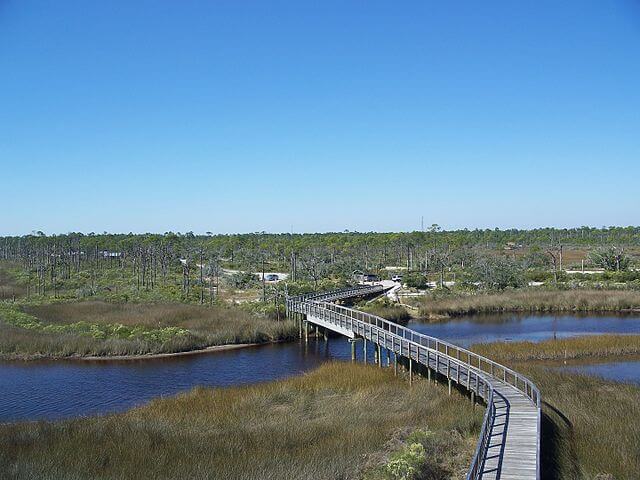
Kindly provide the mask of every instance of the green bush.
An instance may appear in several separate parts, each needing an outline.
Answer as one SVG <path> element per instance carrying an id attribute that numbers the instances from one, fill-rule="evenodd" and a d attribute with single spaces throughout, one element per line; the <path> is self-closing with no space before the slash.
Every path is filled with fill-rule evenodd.
<path id="1" fill-rule="evenodd" d="M 411 443 L 409 446 L 394 454 L 386 466 L 386 471 L 390 474 L 393 479 L 402 480 L 414 480 L 418 479 L 422 470 L 426 464 L 425 448 L 422 443 Z"/>
<path id="2" fill-rule="evenodd" d="M 423 274 L 419 272 L 411 272 L 406 275 L 403 279 L 403 283 L 410 288 L 425 289 L 429 287 L 427 277 Z"/>

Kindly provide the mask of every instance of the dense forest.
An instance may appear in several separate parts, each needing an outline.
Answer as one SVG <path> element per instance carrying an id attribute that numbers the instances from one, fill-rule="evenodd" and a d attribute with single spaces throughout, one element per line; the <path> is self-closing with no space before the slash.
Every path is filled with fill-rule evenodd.
<path id="1" fill-rule="evenodd" d="M 570 249 L 593 253 L 586 257 L 588 265 L 608 267 L 612 270 L 626 270 L 634 261 L 633 253 L 640 244 L 640 227 L 628 227 L 515 230 L 466 230 L 444 231 L 436 224 L 425 231 L 398 233 L 351 232 L 312 234 L 276 234 L 260 233 L 225 235 L 183 233 L 147 234 L 82 234 L 46 235 L 40 231 L 26 236 L 0 237 L 0 259 L 23 267 L 23 280 L 30 293 L 56 293 L 57 289 L 73 276 L 82 276 L 91 289 L 95 289 L 96 280 L 104 270 L 128 271 L 127 276 L 137 289 L 153 290 L 158 285 L 166 284 L 167 278 L 178 279 L 183 294 L 189 295 L 192 285 L 216 285 L 223 268 L 249 272 L 276 271 L 289 273 L 291 282 L 307 281 L 314 285 L 326 278 L 349 278 L 354 271 L 380 272 L 384 269 L 396 268 L 433 276 L 443 281 L 449 272 L 464 271 L 495 276 L 507 286 L 516 281 L 511 267 L 553 273 L 556 281 L 563 268 L 571 266 L 571 259 L 562 259 Z M 199 289 L 200 300 L 204 301 L 204 288 Z"/>

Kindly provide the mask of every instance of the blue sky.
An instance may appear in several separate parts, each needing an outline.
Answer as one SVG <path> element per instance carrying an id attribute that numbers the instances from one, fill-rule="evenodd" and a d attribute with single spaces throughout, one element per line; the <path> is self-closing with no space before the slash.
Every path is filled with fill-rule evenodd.
<path id="1" fill-rule="evenodd" d="M 318 1 L 111 1 L 107 2 L 0 0 L 0 234 L 82 231 L 144 232 L 148 231 L 245 232 L 413 230 L 436 222 L 445 228 L 640 225 L 640 4 L 635 1 L 436 2 Z"/>

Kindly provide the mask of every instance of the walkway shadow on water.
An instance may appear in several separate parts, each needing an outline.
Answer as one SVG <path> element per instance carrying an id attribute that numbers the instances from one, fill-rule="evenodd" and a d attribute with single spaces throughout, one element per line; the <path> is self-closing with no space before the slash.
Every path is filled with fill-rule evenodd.
<path id="1" fill-rule="evenodd" d="M 578 480 L 582 478 L 575 448 L 575 443 L 572 423 L 561 411 L 552 405 L 543 401 L 542 418 L 541 461 L 542 480 Z"/>

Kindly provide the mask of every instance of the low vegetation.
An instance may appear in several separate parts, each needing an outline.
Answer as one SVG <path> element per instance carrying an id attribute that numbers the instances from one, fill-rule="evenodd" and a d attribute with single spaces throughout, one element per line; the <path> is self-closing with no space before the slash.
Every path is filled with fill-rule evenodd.
<path id="1" fill-rule="evenodd" d="M 541 390 L 544 402 L 543 437 L 543 477 L 566 480 L 598 479 L 602 480 L 619 479 L 636 479 L 640 466 L 640 388 L 591 377 L 554 371 L 548 368 L 527 366 L 523 364 L 516 367 L 534 380 Z"/>
<path id="2" fill-rule="evenodd" d="M 547 290 L 525 289 L 523 290 L 508 290 L 500 293 L 476 294 L 460 294 L 432 295 L 420 300 L 418 304 L 420 316 L 427 318 L 434 319 L 482 313 L 513 312 L 590 312 L 631 311 L 640 309 L 640 292 L 627 290 Z"/>
<path id="3" fill-rule="evenodd" d="M 478 344 L 473 346 L 472 350 L 500 362 L 510 361 L 575 359 L 613 356 L 617 357 L 640 354 L 640 335 L 591 335 L 538 342 L 501 342 L 489 344 Z"/>
<path id="4" fill-rule="evenodd" d="M 252 314 L 238 308 L 219 306 L 203 306 L 180 304 L 115 304 L 98 301 L 52 304 L 0 304 L 0 357 L 9 358 L 71 357 L 78 356 L 114 356 L 170 353 L 195 350 L 217 345 L 274 341 L 292 338 L 297 332 L 295 325 L 289 321 L 278 321 Z"/>
<path id="5" fill-rule="evenodd" d="M 79 479 L 85 478 L 128 479 L 142 476 L 155 479 L 210 478 L 241 479 L 330 479 L 365 478 L 369 480 L 436 479 L 463 478 L 473 452 L 482 418 L 482 409 L 473 409 L 468 402 L 446 395 L 446 389 L 418 381 L 411 387 L 389 370 L 355 364 L 331 363 L 301 377 L 254 386 L 218 389 L 199 388 L 177 397 L 156 400 L 147 405 L 122 414 L 51 423 L 45 422 L 0 426 L 0 478 Z"/>
<path id="6" fill-rule="evenodd" d="M 411 318 L 411 316 L 405 308 L 399 305 L 391 303 L 385 299 L 383 300 L 378 300 L 372 303 L 363 305 L 359 307 L 359 310 L 381 317 L 385 319 L 405 326 Z"/>
<path id="7" fill-rule="evenodd" d="M 26 292 L 26 288 L 17 282 L 15 273 L 12 271 L 20 268 L 6 262 L 0 262 L 0 301 L 22 297 Z"/>

